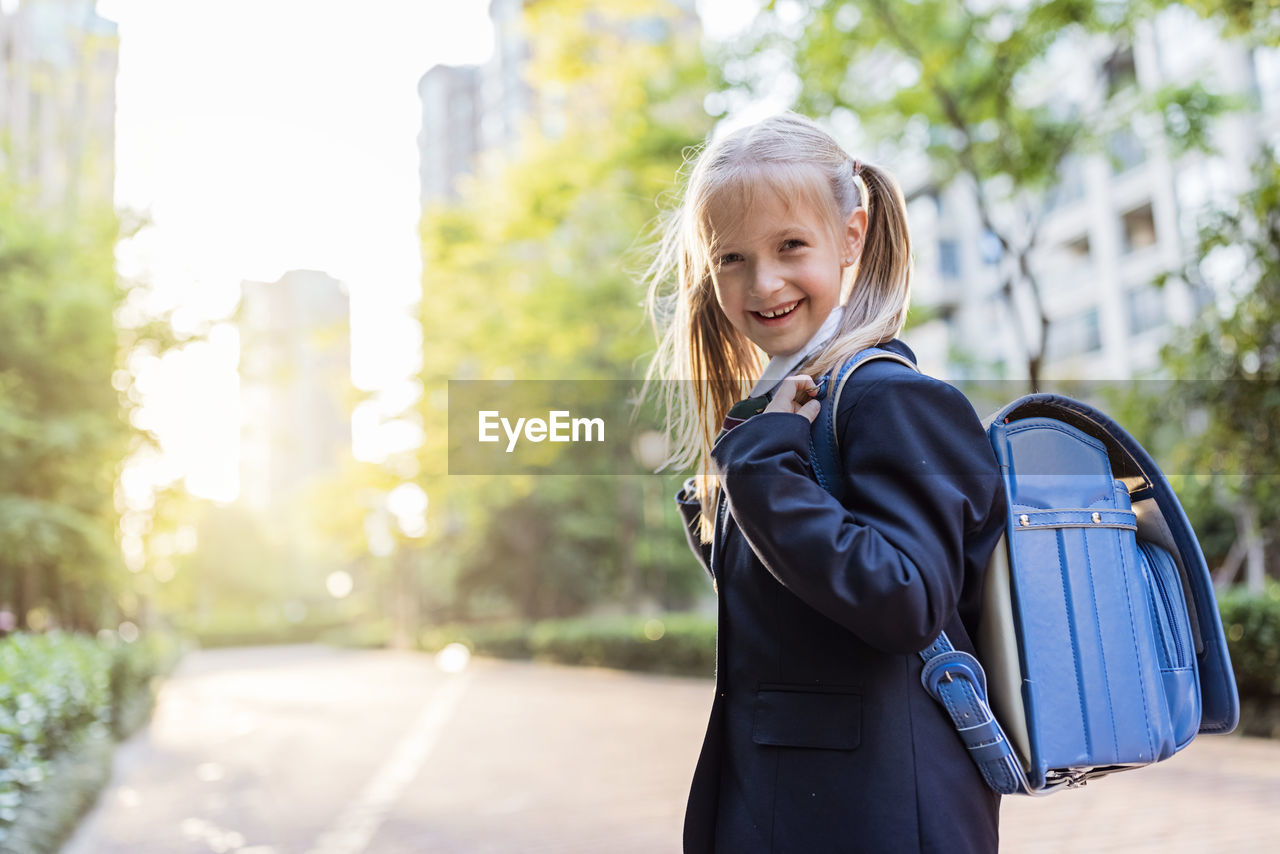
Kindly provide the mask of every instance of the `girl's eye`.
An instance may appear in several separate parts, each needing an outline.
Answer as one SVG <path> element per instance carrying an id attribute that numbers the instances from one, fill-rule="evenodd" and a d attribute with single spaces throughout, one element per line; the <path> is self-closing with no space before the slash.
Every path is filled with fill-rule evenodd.
<path id="1" fill-rule="evenodd" d="M 718 264 L 720 268 L 733 263 L 742 260 L 742 256 L 738 253 L 727 253 L 719 257 Z"/>
<path id="2" fill-rule="evenodd" d="M 800 248 L 806 245 L 803 240 L 792 238 L 792 239 L 785 240 L 781 247 L 785 250 Z"/>

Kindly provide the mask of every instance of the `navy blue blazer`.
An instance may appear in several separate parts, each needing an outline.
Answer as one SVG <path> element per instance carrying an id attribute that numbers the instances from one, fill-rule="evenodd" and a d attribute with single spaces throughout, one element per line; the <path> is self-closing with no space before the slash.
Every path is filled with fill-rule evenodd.
<path id="1" fill-rule="evenodd" d="M 809 461 L 810 422 L 796 413 L 760 413 L 718 439 L 711 454 L 723 488 L 713 544 L 700 544 L 696 531 L 699 506 L 686 485 L 676 496 L 692 548 L 711 576 L 719 597 L 715 695 L 685 814 L 685 854 L 944 852 L 954 854 L 997 851 L 999 797 L 986 786 L 947 717 L 918 681 L 923 664 L 917 654 L 945 628 L 956 647 L 973 651 L 985 567 L 1003 528 L 1003 488 L 992 450 L 973 407 L 956 388 L 884 359 L 859 367 L 842 392 L 837 418 L 845 484 L 843 506 L 815 481 Z M 884 346 L 915 360 L 907 345 L 895 340 Z"/>

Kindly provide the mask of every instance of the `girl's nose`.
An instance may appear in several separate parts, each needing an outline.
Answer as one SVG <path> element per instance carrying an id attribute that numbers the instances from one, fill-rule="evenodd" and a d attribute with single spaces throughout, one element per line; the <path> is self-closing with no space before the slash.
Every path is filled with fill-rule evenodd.
<path id="1" fill-rule="evenodd" d="M 763 297 L 778 291 L 785 286 L 785 280 L 778 269 L 769 265 L 758 265 L 752 281 L 752 290 L 755 295 Z"/>

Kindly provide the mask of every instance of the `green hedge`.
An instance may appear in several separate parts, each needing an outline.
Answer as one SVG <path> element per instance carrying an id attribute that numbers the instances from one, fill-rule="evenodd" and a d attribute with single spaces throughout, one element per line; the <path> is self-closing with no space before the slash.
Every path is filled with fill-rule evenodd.
<path id="1" fill-rule="evenodd" d="M 51 631 L 43 635 L 16 634 L 0 641 L 0 851 L 53 851 L 80 811 L 91 804 L 109 769 L 109 743 L 126 735 L 147 718 L 153 700 L 156 676 L 170 667 L 180 652 L 174 643 L 159 636 L 124 644 L 113 634 L 100 639 Z M 92 774 L 70 757 L 106 756 L 106 764 L 91 761 Z M 68 779 L 67 770 L 79 767 L 76 780 Z"/>
<path id="2" fill-rule="evenodd" d="M 319 637 L 320 642 L 333 646 L 351 649 L 375 649 L 390 647 L 394 639 L 393 627 L 389 619 L 381 619 L 354 620 L 324 632 Z"/>
<path id="3" fill-rule="evenodd" d="M 1251 595 L 1242 588 L 1236 588 L 1219 596 L 1220 612 L 1241 700 L 1241 719 L 1239 730 L 1242 734 L 1280 738 L 1280 583 L 1269 582 L 1261 595 Z"/>
<path id="4" fill-rule="evenodd" d="M 60 752 L 73 746 L 83 733 L 97 731 L 105 734 L 112 724 L 110 672 L 113 659 L 109 648 L 83 638 L 60 634 L 36 636 L 19 634 L 0 642 L 0 826 L 15 819 L 23 791 L 42 783 L 46 763 Z"/>
<path id="5" fill-rule="evenodd" d="M 425 631 L 419 640 L 422 648 L 433 652 L 452 642 L 462 642 L 476 653 L 507 658 L 527 658 L 646 671 L 711 676 L 715 666 L 715 619 L 693 614 L 672 613 L 653 618 L 638 617 L 582 618 L 533 622 L 517 621 L 482 624 L 449 624 Z M 1280 583 L 1270 582 L 1262 595 L 1251 595 L 1238 587 L 1219 596 L 1221 615 L 1241 699 L 1242 713 L 1240 733 L 1280 738 Z"/>
<path id="6" fill-rule="evenodd" d="M 1271 581 L 1261 595 L 1250 595 L 1242 588 L 1233 589 L 1219 596 L 1220 611 L 1239 690 L 1242 696 L 1280 697 L 1280 584 Z"/>
<path id="7" fill-rule="evenodd" d="M 655 617 L 632 616 L 576 618 L 529 622 L 517 621 L 487 624 L 452 624 L 431 629 L 421 634 L 420 645 L 426 650 L 435 651 L 452 642 L 460 642 L 476 653 L 507 658 L 531 658 L 568 664 L 613 667 L 624 669 L 710 677 L 715 669 L 715 619 L 693 614 L 671 613 Z"/>
<path id="8" fill-rule="evenodd" d="M 351 621 L 345 618 L 327 617 L 310 619 L 297 623 L 278 622 L 266 623 L 251 619 L 221 619 L 212 622 L 194 623 L 179 623 L 175 626 L 182 634 L 190 638 L 199 648 L 207 649 L 248 646 L 302 644 L 323 641 L 328 634 L 341 631 L 348 627 Z"/>

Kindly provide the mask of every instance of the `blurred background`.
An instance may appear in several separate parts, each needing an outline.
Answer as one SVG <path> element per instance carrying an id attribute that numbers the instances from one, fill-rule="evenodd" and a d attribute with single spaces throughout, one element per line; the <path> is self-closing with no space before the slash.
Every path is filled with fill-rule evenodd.
<path id="1" fill-rule="evenodd" d="M 1251 734 L 1280 736 L 1280 529 L 1280 46 L 1280 8 L 1273 0 L 937 2 L 778 0 L 468 0 L 458 3 L 102 0 L 2 0 L 0 25 L 0 635 L 0 830 L 12 834 L 58 758 L 86 738 L 119 739 L 145 722 L 162 676 L 186 650 L 323 642 L 337 648 L 471 652 L 710 677 L 714 670 L 714 593 L 687 548 L 671 498 L 686 472 L 649 476 L 449 476 L 447 460 L 448 382 L 642 378 L 654 345 L 637 282 L 660 213 L 673 205 L 684 158 L 707 139 L 788 107 L 822 120 L 853 155 L 888 167 L 908 197 L 915 269 L 908 341 L 926 371 L 970 390 L 981 415 L 1021 393 L 1083 384 L 1170 472 L 1213 567 Z M 654 449 L 636 446 L 636 459 L 651 468 Z"/>

